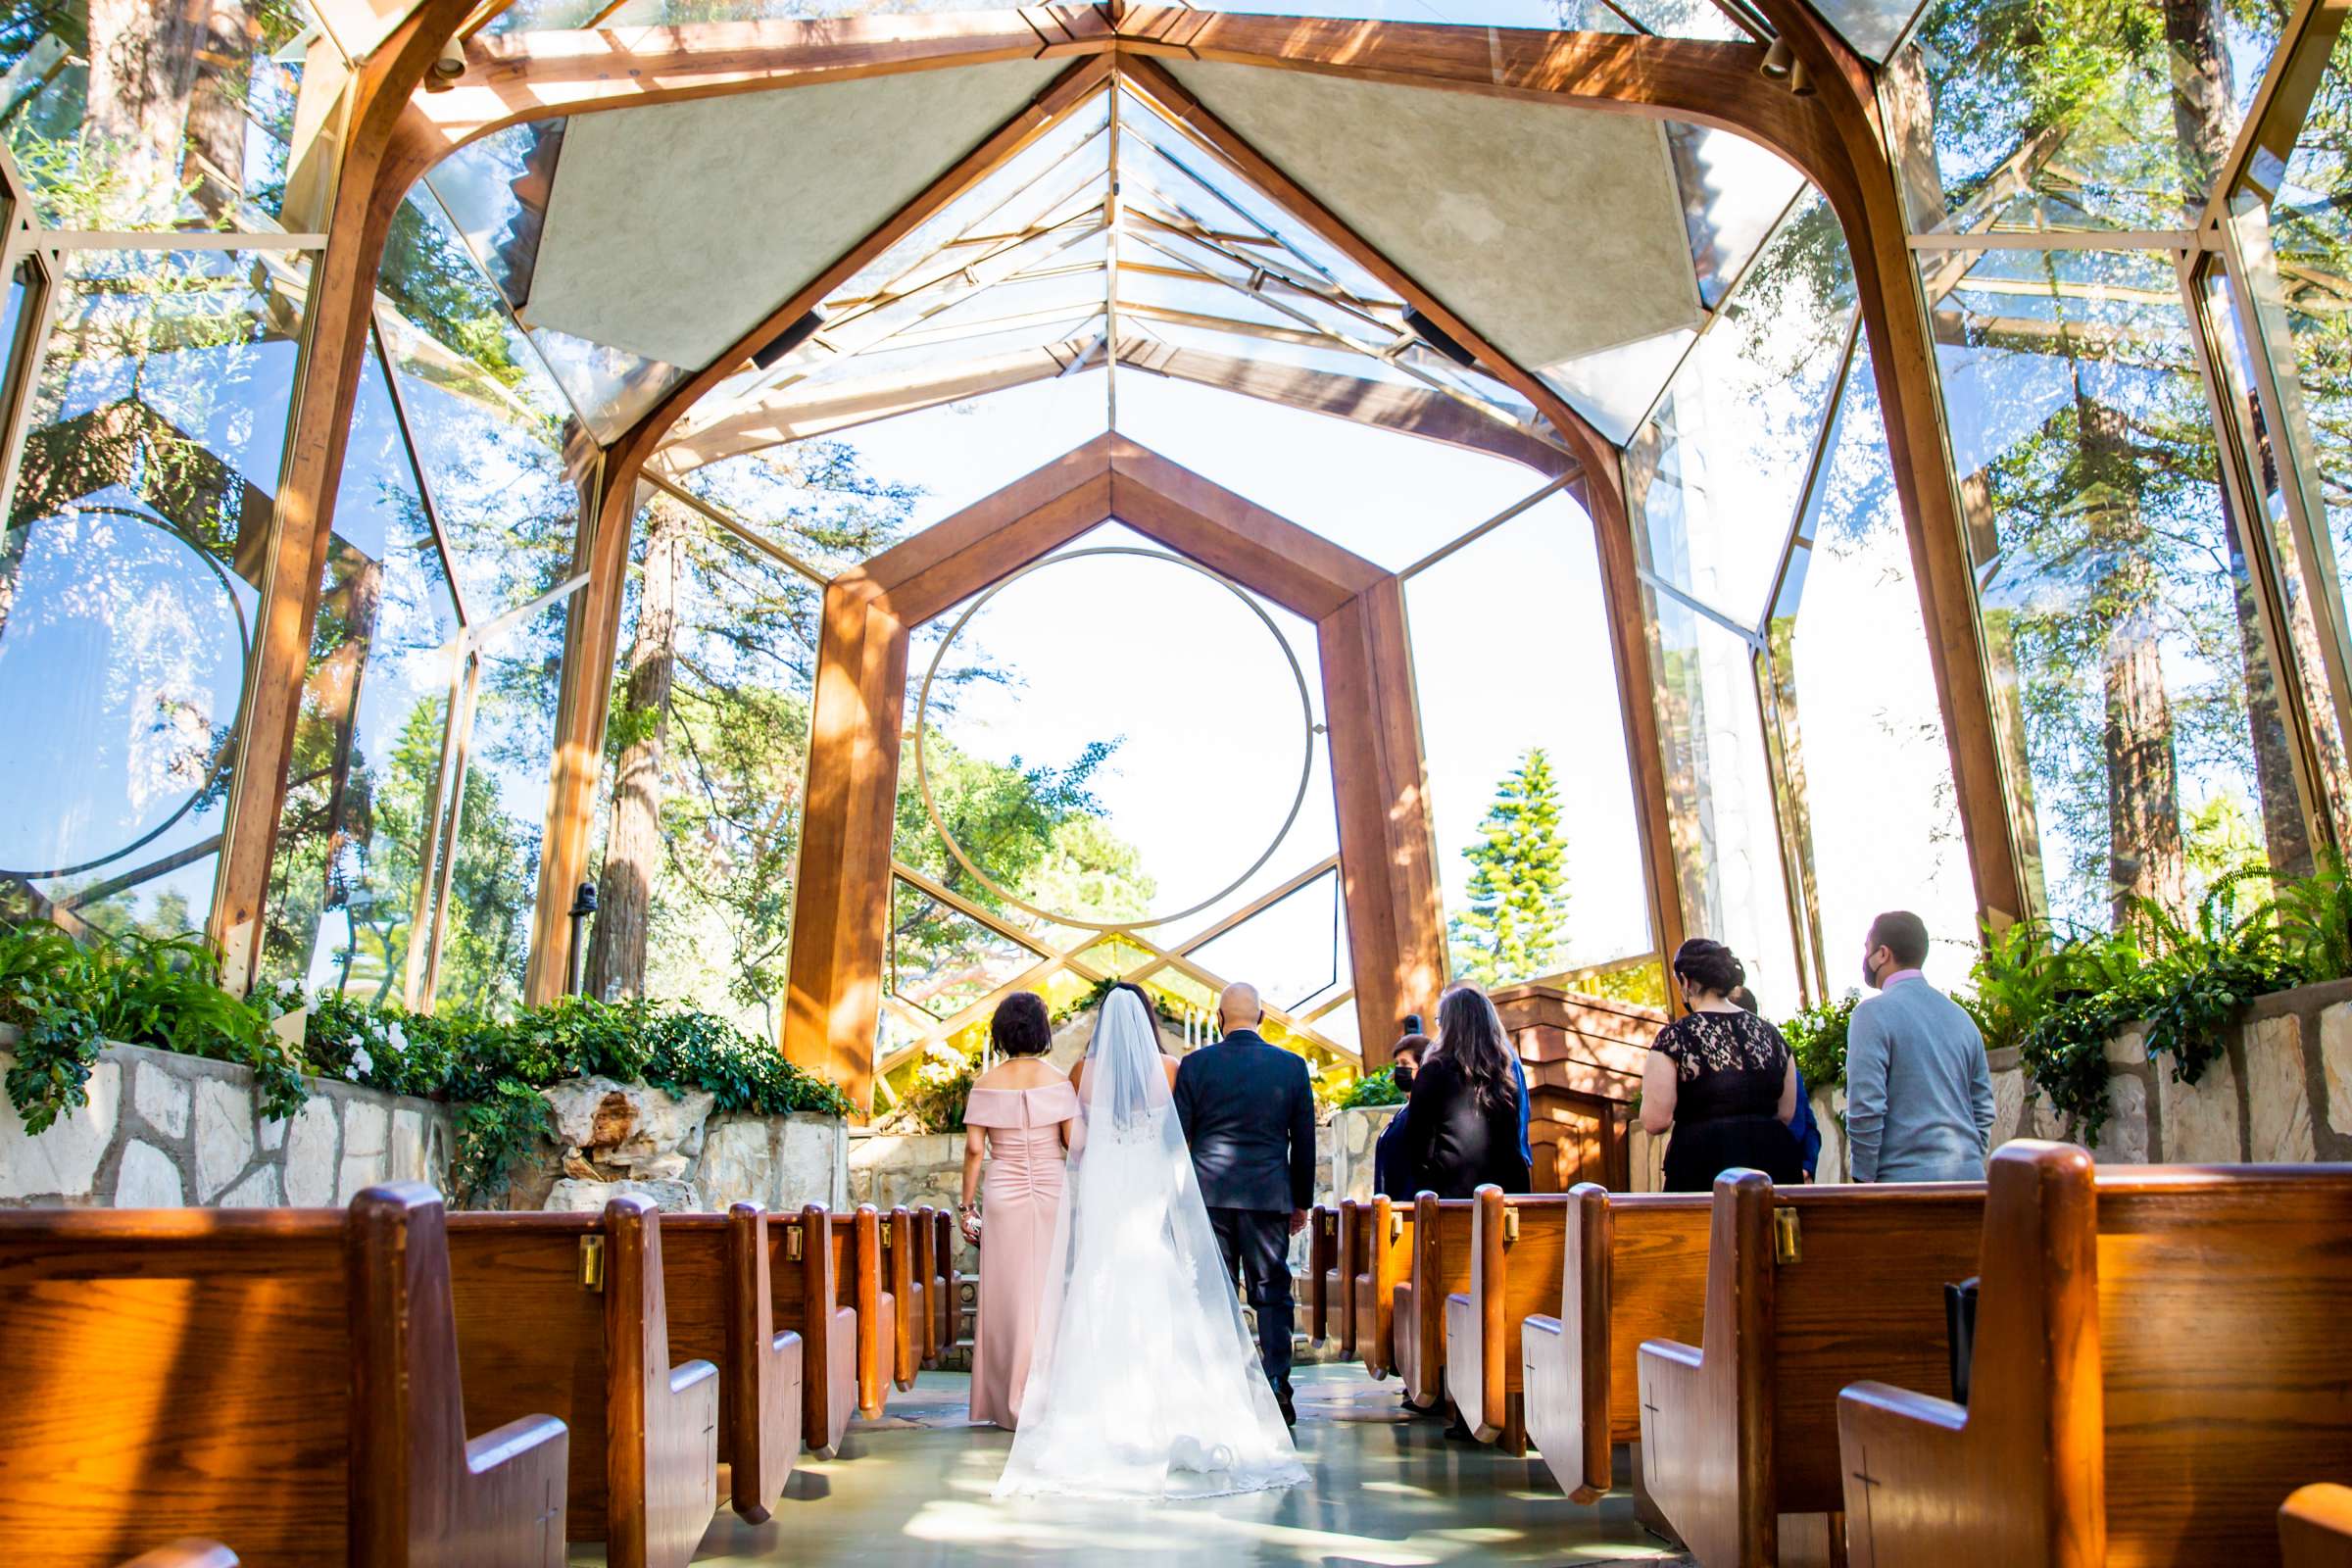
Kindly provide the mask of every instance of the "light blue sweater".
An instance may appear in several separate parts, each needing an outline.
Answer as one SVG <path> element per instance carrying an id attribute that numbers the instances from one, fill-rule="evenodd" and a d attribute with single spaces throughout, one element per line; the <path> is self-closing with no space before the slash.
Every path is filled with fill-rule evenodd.
<path id="1" fill-rule="evenodd" d="M 1920 978 L 1906 978 L 1857 1004 L 1849 1025 L 1845 1115 L 1852 1179 L 1857 1182 L 1983 1180 L 1994 1109 L 1984 1048 L 1976 1024 L 1963 1007 Z"/>

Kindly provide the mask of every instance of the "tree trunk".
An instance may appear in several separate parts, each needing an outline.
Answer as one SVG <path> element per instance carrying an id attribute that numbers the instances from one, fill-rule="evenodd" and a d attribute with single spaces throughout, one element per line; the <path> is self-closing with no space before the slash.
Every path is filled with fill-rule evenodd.
<path id="1" fill-rule="evenodd" d="M 122 184 L 122 194 L 109 203 L 108 221 L 166 216 L 173 205 L 198 54 L 209 33 L 209 5 L 169 4 L 169 0 L 89 0 L 90 43 L 84 136 L 89 155 L 104 161 Z"/>
<path id="2" fill-rule="evenodd" d="M 650 896 L 664 849 L 661 822 L 665 746 L 677 649 L 677 605 L 684 561 L 686 519 L 676 507 L 659 500 L 649 510 L 643 586 L 626 688 L 624 744 L 616 766 L 611 825 L 598 893 L 598 909 L 587 954 L 584 986 L 587 995 L 606 1000 L 644 994 L 647 965 Z"/>
<path id="3" fill-rule="evenodd" d="M 2154 610 L 2162 588 L 2146 551 L 2146 531 L 2133 487 L 2134 464 L 2122 415 L 2091 398 L 2077 379 L 2077 401 L 2082 460 L 2081 509 L 2090 548 L 2115 564 L 2096 597 L 2110 605 L 2104 657 L 2105 711 L 2104 744 L 2108 788 L 2111 894 L 2115 923 L 2120 928 L 2133 916 L 2136 898 L 2152 898 L 2169 909 L 2181 910 L 2186 903 L 2185 848 L 2180 824 L 2178 769 Z"/>
<path id="4" fill-rule="evenodd" d="M 2269 863 L 2282 872 L 2307 875 L 2312 868 L 2310 830 L 2304 818 L 2277 672 L 2268 651 L 2241 532 L 2256 533 L 2267 519 L 2225 517 L 2244 677 L 2247 721 Z M 2213 180 L 2225 170 L 2234 137 L 2228 117 L 2235 97 L 2219 0 L 2165 0 L 2167 46 L 2172 57 L 2178 163 L 2183 179 L 2184 219 L 2192 226 L 2198 221 Z M 2222 490 L 2227 514 L 2230 491 Z"/>
<path id="5" fill-rule="evenodd" d="M 231 214 L 243 192 L 247 117 L 243 103 L 249 91 L 254 58 L 260 48 L 260 27 L 243 0 L 192 0 L 205 27 L 204 45 L 194 74 L 187 119 L 187 135 L 192 159 L 210 175 L 198 191 L 208 212 Z"/>

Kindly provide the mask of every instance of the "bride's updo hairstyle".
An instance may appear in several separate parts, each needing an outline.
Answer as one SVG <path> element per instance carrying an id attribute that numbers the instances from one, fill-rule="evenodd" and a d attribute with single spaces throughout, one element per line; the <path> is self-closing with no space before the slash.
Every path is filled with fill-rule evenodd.
<path id="1" fill-rule="evenodd" d="M 1166 1044 L 1160 1032 L 1157 1010 L 1148 993 L 1138 984 L 1128 981 L 1119 981 L 1104 993 L 1102 1004 L 1106 1008 L 1113 995 L 1122 992 L 1132 995 L 1141 1006 L 1155 1049 L 1163 1055 L 1168 1054 Z"/>
<path id="2" fill-rule="evenodd" d="M 1006 1058 L 1043 1055 L 1052 1047 L 1052 1032 L 1049 1014 L 1044 1001 L 1036 993 L 1023 991 L 1007 996 L 996 1008 L 991 1021 L 991 1039 L 996 1050 Z"/>

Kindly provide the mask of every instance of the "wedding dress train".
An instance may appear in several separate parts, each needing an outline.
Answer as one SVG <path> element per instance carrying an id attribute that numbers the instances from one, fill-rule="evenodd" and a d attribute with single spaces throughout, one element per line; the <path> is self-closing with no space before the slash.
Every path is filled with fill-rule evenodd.
<path id="1" fill-rule="evenodd" d="M 1085 1062 L 1083 1102 L 1046 1268 L 1044 1303 L 1014 1444 L 997 1497 L 1047 1494 L 1135 1499 L 1212 1496 L 1297 1485 L 1306 1480 L 1242 1314 L 1200 1198 L 1149 1015 L 1132 992 L 1113 991 L 1102 1005 Z"/>

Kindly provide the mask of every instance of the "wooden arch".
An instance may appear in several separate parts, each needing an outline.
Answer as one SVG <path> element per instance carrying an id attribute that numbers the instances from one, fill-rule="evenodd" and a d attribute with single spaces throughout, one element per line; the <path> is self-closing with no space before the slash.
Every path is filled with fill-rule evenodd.
<path id="1" fill-rule="evenodd" d="M 1980 911 L 1998 919 L 2025 907 L 2002 779 L 1989 681 L 1936 399 L 1929 326 L 1912 272 L 1899 193 L 1868 65 L 1802 0 L 1756 0 L 1793 63 L 1773 67 L 1761 43 L 1216 13 L 1176 6 L 1054 4 L 1001 11 L 472 35 L 463 45 L 466 73 L 449 92 L 417 91 L 424 70 L 461 25 L 467 0 L 425 0 L 371 55 L 346 90 L 326 251 L 314 277 L 310 324 L 262 611 L 248 714 L 210 927 L 231 984 L 249 985 L 316 610 L 318 576 L 356 394 L 362 335 L 392 213 L 423 171 L 462 144 L 527 120 L 1011 59 L 1065 58 L 1070 68 L 1021 112 L 596 457 L 587 475 L 577 567 L 591 574 L 569 619 L 528 993 L 539 1001 L 561 990 L 568 937 L 561 912 L 585 861 L 627 551 L 644 466 L 691 406 L 858 268 L 998 168 L 1115 74 L 1243 169 L 1265 192 L 1373 273 L 1537 407 L 1583 462 L 1577 490 L 1595 525 L 1654 935 L 1669 950 L 1682 936 L 1648 631 L 1617 450 L 1539 378 L 1511 360 L 1185 92 L 1154 57 L 1202 59 L 1690 122 L 1739 132 L 1788 159 L 1829 196 L 1847 240 L 1908 533 Z M 827 604 L 862 624 L 863 580 L 837 585 Z M 826 646 L 863 644 L 868 633 L 827 625 Z M 1364 1015 L 1377 1026 L 1379 1000 L 1367 990 Z"/>
<path id="2" fill-rule="evenodd" d="M 838 1081 L 861 1109 L 870 1109 L 892 882 L 892 855 L 911 630 L 1104 521 L 1115 520 L 1316 624 L 1357 1015 L 1367 1043 L 1378 1040 L 1408 1010 L 1432 1011 L 1447 967 L 1399 577 L 1120 435 L 1100 436 L 840 577 L 828 588 L 818 666 L 783 1039 L 788 1058 Z"/>

